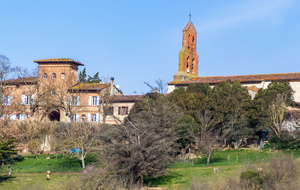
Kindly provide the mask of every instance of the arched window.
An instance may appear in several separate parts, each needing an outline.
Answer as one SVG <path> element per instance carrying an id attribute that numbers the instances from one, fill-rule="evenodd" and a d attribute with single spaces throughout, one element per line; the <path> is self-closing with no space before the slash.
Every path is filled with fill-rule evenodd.
<path id="1" fill-rule="evenodd" d="M 56 73 L 53 73 L 52 75 L 52 79 L 56 79 Z"/>
<path id="2" fill-rule="evenodd" d="M 192 62 L 191 71 L 193 71 L 194 67 L 195 59 L 193 57 Z"/>
<path id="3" fill-rule="evenodd" d="M 195 40 L 194 35 L 192 38 L 192 42 L 196 41 Z"/>
<path id="4" fill-rule="evenodd" d="M 65 74 L 63 73 L 61 73 L 61 79 L 65 79 Z"/>
<path id="5" fill-rule="evenodd" d="M 81 122 L 86 122 L 86 117 L 87 116 L 83 115 L 81 117 Z"/>
<path id="6" fill-rule="evenodd" d="M 43 75 L 43 79 L 47 79 L 47 74 L 45 72 Z"/>
<path id="7" fill-rule="evenodd" d="M 188 68 L 189 64 L 189 57 L 187 57 L 186 68 Z"/>

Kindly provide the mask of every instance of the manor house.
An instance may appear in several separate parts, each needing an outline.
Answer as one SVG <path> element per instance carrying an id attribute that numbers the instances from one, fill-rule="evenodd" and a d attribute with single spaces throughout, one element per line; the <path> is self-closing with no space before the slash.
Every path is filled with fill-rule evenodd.
<path id="1" fill-rule="evenodd" d="M 196 51 L 197 33 L 194 26 L 191 21 L 183 28 L 183 33 L 182 48 L 179 54 L 179 60 L 178 71 L 173 77 L 173 81 L 168 83 L 168 93 L 172 92 L 176 88 L 181 86 L 186 88 L 189 84 L 196 83 L 208 83 L 212 87 L 217 84 L 223 81 L 239 81 L 242 85 L 247 87 L 252 98 L 253 99 L 259 88 L 266 88 L 273 81 L 288 81 L 295 92 L 294 97 L 296 104 L 300 105 L 300 72 L 292 73 L 268 74 L 241 75 L 227 76 L 220 76 L 198 77 L 198 56 Z"/>
<path id="2" fill-rule="evenodd" d="M 68 122 L 100 122 L 117 125 L 120 122 L 128 115 L 135 102 L 143 96 L 137 95 L 132 95 L 124 96 L 120 90 L 115 86 L 113 77 L 105 83 L 78 83 L 78 66 L 85 66 L 80 62 L 70 59 L 60 58 L 36 60 L 34 62 L 38 64 L 38 77 L 21 77 L 15 79 L 4 81 L 5 89 L 2 96 L 1 119 L 24 120 L 29 118 L 33 118 L 41 120 L 46 120 Z"/>

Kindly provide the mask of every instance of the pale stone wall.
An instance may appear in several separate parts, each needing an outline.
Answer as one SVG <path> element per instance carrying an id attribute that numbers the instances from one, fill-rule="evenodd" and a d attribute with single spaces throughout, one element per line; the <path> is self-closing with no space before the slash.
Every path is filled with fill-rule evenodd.
<path id="1" fill-rule="evenodd" d="M 300 102 L 300 82 L 290 82 L 290 84 L 294 91 L 295 91 L 294 96 L 294 101 L 299 102 Z"/>
<path id="2" fill-rule="evenodd" d="M 294 96 L 294 101 L 299 102 L 300 102 L 300 82 L 298 81 L 296 82 L 289 82 L 293 90 L 295 91 Z M 241 83 L 243 87 L 244 86 L 249 87 L 254 86 L 258 88 L 261 88 L 266 89 L 271 82 L 272 81 L 261 81 L 263 82 L 247 83 Z M 169 93 L 173 92 L 176 88 L 176 86 L 174 85 L 168 85 L 168 93 Z M 254 90 L 249 90 L 249 94 L 251 95 L 252 99 L 254 98 L 257 92 L 253 91 Z M 215 85 L 210 85 L 211 88 L 215 87 L 213 86 Z M 185 85 L 184 87 L 186 87 Z"/>

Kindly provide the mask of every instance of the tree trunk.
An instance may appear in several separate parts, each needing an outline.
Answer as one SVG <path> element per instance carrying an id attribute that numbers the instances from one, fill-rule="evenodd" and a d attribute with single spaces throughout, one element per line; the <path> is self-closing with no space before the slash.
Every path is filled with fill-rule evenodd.
<path id="1" fill-rule="evenodd" d="M 238 147 L 238 142 L 234 142 L 234 144 L 233 142 L 235 150 L 237 150 L 239 146 Z"/>
<path id="2" fill-rule="evenodd" d="M 210 153 L 207 157 L 207 166 L 209 166 L 209 163 L 211 154 Z"/>
<path id="3" fill-rule="evenodd" d="M 138 182 L 138 190 L 140 190 L 142 188 L 143 180 L 143 176 L 140 176 Z"/>
<path id="4" fill-rule="evenodd" d="M 85 163 L 83 153 L 82 153 L 81 157 L 82 163 L 82 167 L 85 168 Z"/>
<path id="5" fill-rule="evenodd" d="M 9 164 L 8 169 L 8 175 L 10 178 L 12 173 L 11 170 L 11 164 Z"/>

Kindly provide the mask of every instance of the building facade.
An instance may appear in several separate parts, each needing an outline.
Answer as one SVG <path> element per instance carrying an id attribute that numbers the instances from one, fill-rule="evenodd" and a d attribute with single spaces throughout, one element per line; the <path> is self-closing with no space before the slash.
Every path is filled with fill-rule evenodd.
<path id="1" fill-rule="evenodd" d="M 38 77 L 21 77 L 15 79 L 4 81 L 4 88 L 2 98 L 1 115 L 2 119 L 21 120 L 32 118 L 42 120 L 46 120 L 66 122 L 92 122 L 112 124 L 116 125 L 123 121 L 128 115 L 135 102 L 142 97 L 138 95 L 132 96 L 124 96 L 118 88 L 114 84 L 114 78 L 112 77 L 109 83 L 78 83 L 78 66 L 85 66 L 80 62 L 64 58 L 36 60 L 34 62 L 38 64 Z"/>

